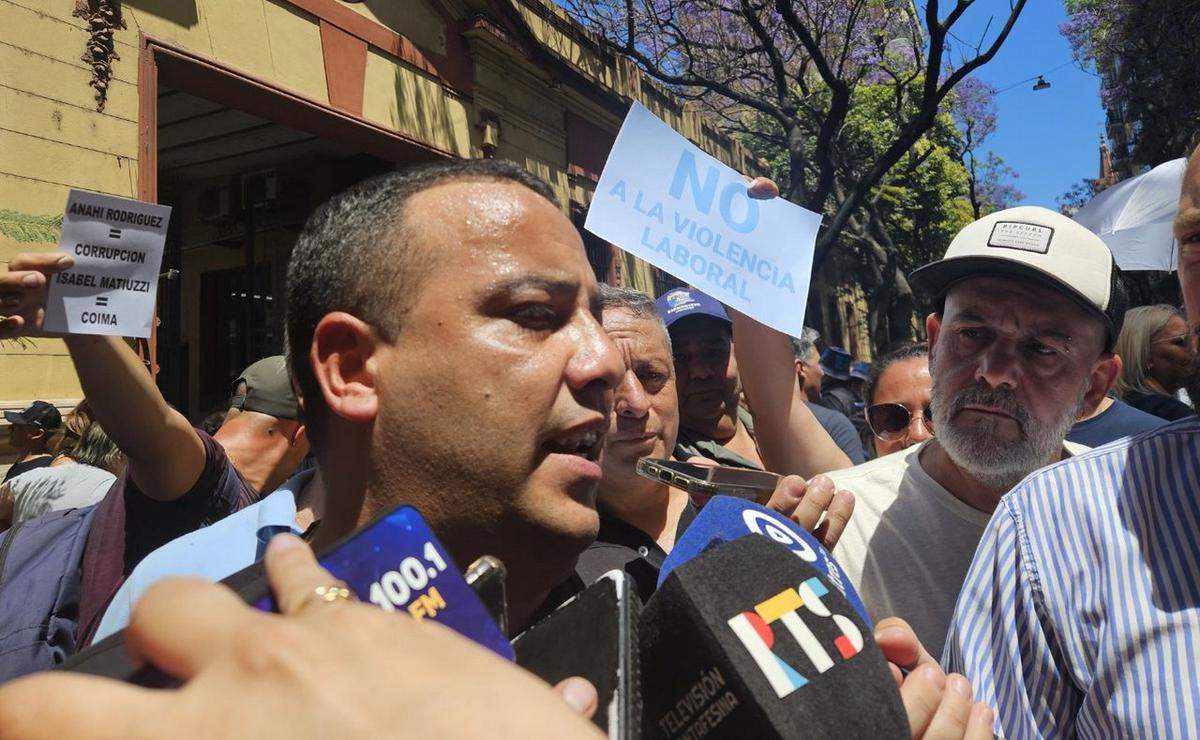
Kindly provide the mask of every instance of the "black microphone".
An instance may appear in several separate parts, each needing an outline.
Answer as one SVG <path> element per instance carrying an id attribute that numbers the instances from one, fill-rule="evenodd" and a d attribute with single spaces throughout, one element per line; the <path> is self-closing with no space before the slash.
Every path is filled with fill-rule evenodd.
<path id="1" fill-rule="evenodd" d="M 676 562 L 646 606 L 641 619 L 640 655 L 644 738 L 695 740 L 702 738 L 780 738 L 909 737 L 910 730 L 899 692 L 866 618 L 853 606 L 857 599 L 848 583 L 838 583 L 819 567 L 824 550 L 805 532 L 805 548 L 820 547 L 816 563 L 790 548 L 778 529 L 765 536 L 748 532 L 736 537 L 727 536 L 734 507 L 759 519 L 765 508 L 738 500 L 733 508 L 727 501 L 710 512 L 707 506 L 675 548 L 699 553 L 686 562 Z M 798 533 L 796 525 L 771 511 L 771 516 Z"/>
<path id="2" fill-rule="evenodd" d="M 635 584 L 626 572 L 615 570 L 604 575 L 513 641 L 517 664 L 553 685 L 568 677 L 579 676 L 587 679 L 596 687 L 599 699 L 597 712 L 593 720 L 613 740 L 638 740 L 642 726 L 637 629 L 642 606 Z"/>

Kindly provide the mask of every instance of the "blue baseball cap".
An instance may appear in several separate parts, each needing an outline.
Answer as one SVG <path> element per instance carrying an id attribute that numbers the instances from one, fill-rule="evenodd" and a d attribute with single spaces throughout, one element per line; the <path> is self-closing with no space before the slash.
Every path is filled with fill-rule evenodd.
<path id="1" fill-rule="evenodd" d="M 674 288 L 656 299 L 656 308 L 664 323 L 668 328 L 681 319 L 693 316 L 707 316 L 732 324 L 729 317 L 721 302 L 697 290 L 689 288 Z"/>
<path id="2" fill-rule="evenodd" d="M 871 368 L 871 364 L 864 361 L 856 361 L 851 364 L 850 371 L 850 377 L 867 381 Z"/>
<path id="3" fill-rule="evenodd" d="M 828 347 L 820 357 L 820 366 L 826 375 L 839 380 L 849 380 L 850 376 L 851 356 L 846 350 L 840 347 Z"/>

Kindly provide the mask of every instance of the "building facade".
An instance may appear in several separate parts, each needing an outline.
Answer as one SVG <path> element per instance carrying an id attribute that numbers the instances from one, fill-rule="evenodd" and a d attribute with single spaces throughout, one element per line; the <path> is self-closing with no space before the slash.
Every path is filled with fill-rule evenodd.
<path id="1" fill-rule="evenodd" d="M 55 249 L 62 211 L 70 188 L 164 203 L 174 208 L 158 294 L 158 324 L 152 338 L 138 344 L 168 400 L 194 419 L 224 405 L 235 374 L 256 358 L 282 351 L 283 281 L 292 245 L 311 210 L 331 194 L 364 177 L 415 163 L 451 157 L 497 157 L 515 160 L 552 185 L 565 211 L 580 228 L 605 159 L 631 100 L 641 102 L 706 151 L 741 171 L 759 171 L 754 157 L 637 71 L 629 60 L 611 55 L 547 0 L 0 0 L 0 260 L 22 251 Z M 39 397 L 69 409 L 80 399 L 79 385 L 61 340 L 38 340 L 0 345 L 0 407 L 14 410 Z M 584 236 L 589 258 L 600 279 L 658 293 L 672 280 L 588 234 Z"/>

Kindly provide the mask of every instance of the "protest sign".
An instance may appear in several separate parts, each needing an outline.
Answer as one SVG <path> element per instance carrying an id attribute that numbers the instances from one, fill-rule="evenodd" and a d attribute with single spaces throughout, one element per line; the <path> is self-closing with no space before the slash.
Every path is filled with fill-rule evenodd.
<path id="1" fill-rule="evenodd" d="M 48 332 L 147 338 L 151 332 L 158 279 L 171 209 L 166 206 L 82 191 L 71 190 L 69 195 L 59 242 L 59 251 L 71 255 L 75 261 L 74 267 L 54 275 L 50 282 L 44 326 Z"/>
<path id="2" fill-rule="evenodd" d="M 634 103 L 620 130 L 601 176 L 584 225 L 589 231 L 707 293 L 728 306 L 791 336 L 801 335 L 814 246 L 822 217 L 781 199 L 759 200 L 748 198 L 746 180 L 739 173 L 716 160 L 685 139 L 642 106 Z"/>

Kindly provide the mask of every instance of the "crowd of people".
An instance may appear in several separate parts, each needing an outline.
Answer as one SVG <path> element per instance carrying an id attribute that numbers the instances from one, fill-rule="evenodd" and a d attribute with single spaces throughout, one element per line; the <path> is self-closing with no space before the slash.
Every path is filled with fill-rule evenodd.
<path id="1" fill-rule="evenodd" d="M 1176 225 L 1184 306 L 1129 307 L 1121 276 L 1104 241 L 1063 215 L 1036 206 L 1001 210 L 964 227 L 943 257 L 911 275 L 935 306 L 924 325 L 929 342 L 896 347 L 867 366 L 810 330 L 791 338 L 689 287 L 654 296 L 596 283 L 578 234 L 545 183 L 511 162 L 463 159 L 376 177 L 335 196 L 310 216 L 289 261 L 285 356 L 262 358 L 235 380 L 228 411 L 205 432 L 168 405 L 132 349 L 117 337 L 63 336 L 87 399 L 66 416 L 45 401 L 6 415 L 17 456 L 0 492 L 0 676 L 0 719 L 0 735 L 13 738 L 149 736 L 167 726 L 185 736 L 334 737 L 393 734 L 398 723 L 440 736 L 567 737 L 594 735 L 595 688 L 576 679 L 552 687 L 443 629 L 325 595 L 334 580 L 312 556 L 399 503 L 416 507 L 459 565 L 493 555 L 507 567 L 508 628 L 516 637 L 605 572 L 620 568 L 649 599 L 665 560 L 705 501 L 636 471 L 639 459 L 654 458 L 772 471 L 782 477 L 763 503 L 817 536 L 845 570 L 876 625 L 875 639 L 892 666 L 913 737 L 1192 737 L 1200 735 L 1200 647 L 1200 420 L 1187 399 L 1200 399 L 1195 320 L 1200 314 L 1200 161 L 1189 166 Z M 48 281 L 74 263 L 66 254 L 16 255 L 0 278 L 0 337 L 41 336 Z M 49 669 L 121 629 L 132 657 L 184 682 L 160 692 Z M 255 612 L 217 582 L 264 558 L 280 614 Z M 759 179 L 747 185 L 753 198 L 776 197 L 775 184 Z"/>

